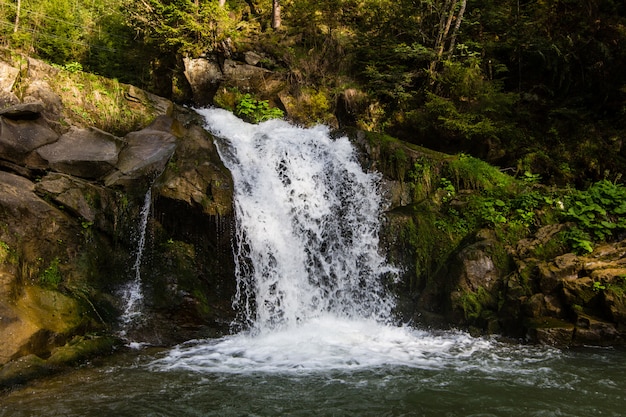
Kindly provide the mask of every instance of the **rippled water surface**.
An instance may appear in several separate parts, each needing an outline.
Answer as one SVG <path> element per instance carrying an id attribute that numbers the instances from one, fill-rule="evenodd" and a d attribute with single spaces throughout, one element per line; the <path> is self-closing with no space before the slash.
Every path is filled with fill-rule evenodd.
<path id="1" fill-rule="evenodd" d="M 0 396 L 0 416 L 276 416 L 283 415 L 306 416 L 623 416 L 626 411 L 626 352 L 617 350 L 591 349 L 565 351 L 505 344 L 452 333 L 431 335 L 422 334 L 429 357 L 413 364 L 371 364 L 367 367 L 348 362 L 325 369 L 305 369 L 286 365 L 288 361 L 245 370 L 243 362 L 225 367 L 188 362 L 182 358 L 193 350 L 195 355 L 213 354 L 222 340 L 190 344 L 172 352 L 133 352 L 110 359 L 104 363 L 54 377 Z M 443 341 L 452 341 L 456 347 L 442 348 Z"/>

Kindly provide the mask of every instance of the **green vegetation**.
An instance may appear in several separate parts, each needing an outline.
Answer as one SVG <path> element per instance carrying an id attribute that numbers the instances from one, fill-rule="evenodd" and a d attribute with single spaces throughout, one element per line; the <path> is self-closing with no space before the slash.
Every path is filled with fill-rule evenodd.
<path id="1" fill-rule="evenodd" d="M 281 0 L 282 17 L 277 25 L 270 0 L 199 1 L 195 0 L 97 0 L 86 2 L 67 0 L 20 0 L 0 4 L 0 37 L 5 45 L 54 63 L 71 73 L 98 73 L 183 102 L 191 99 L 185 82 L 183 57 L 215 56 L 234 59 L 250 49 L 264 54 L 258 65 L 282 74 L 289 83 L 289 93 L 298 98 L 298 108 L 286 115 L 304 123 L 333 123 L 333 113 L 348 111 L 351 120 L 340 120 L 363 129 L 384 132 L 410 142 L 454 154 L 461 152 L 512 170 L 517 176 L 530 171 L 547 184 L 585 186 L 604 178 L 606 171 L 616 176 L 622 173 L 625 160 L 622 142 L 626 104 L 626 48 L 626 6 L 622 1 L 610 0 L 575 8 L 570 2 L 495 2 L 488 0 L 404 1 L 345 0 L 339 1 Z M 265 101 L 251 98 L 229 103 L 227 107 L 253 119 L 278 116 Z M 94 116 L 76 107 L 74 116 L 88 121 Z M 336 99 L 349 90 L 343 102 Z M 264 97 L 273 104 L 277 97 Z"/>
<path id="2" fill-rule="evenodd" d="M 0 264 L 9 263 L 15 263 L 16 261 L 16 256 L 15 252 L 6 242 L 2 241 L 0 241 Z"/>
<path id="3" fill-rule="evenodd" d="M 268 100 L 258 100 L 254 98 L 249 94 L 245 94 L 239 99 L 235 109 L 235 114 L 240 117 L 253 123 L 258 123 L 276 118 L 282 118 L 284 115 L 283 111 L 275 107 L 270 107 Z"/>
<path id="4" fill-rule="evenodd" d="M 610 240 L 626 230 L 626 187 L 620 184 L 615 184 L 605 179 L 594 184 L 585 191 L 574 191 L 566 198 L 567 208 L 565 215 L 566 219 L 575 222 L 576 226 L 569 235 L 573 248 L 580 252 L 592 252 L 592 241 L 601 241 Z"/>
<path id="5" fill-rule="evenodd" d="M 293 109 L 274 92 L 241 91 L 221 84 L 215 102 L 253 123 L 284 116 L 303 122 L 347 125 L 367 130 L 369 144 L 379 149 L 375 168 L 404 185 L 408 201 L 403 215 L 410 218 L 401 234 L 415 253 L 418 275 L 437 271 L 455 247 L 484 228 L 493 229 L 501 241 L 511 244 L 549 223 L 571 222 L 572 228 L 556 236 L 554 243 L 533 249 L 540 258 L 569 249 L 582 253 L 591 251 L 595 243 L 618 238 L 626 230 L 626 192 L 621 181 L 626 160 L 623 139 L 626 128 L 626 30 L 626 6 L 623 1 L 588 2 L 581 8 L 570 2 L 495 2 L 488 0 L 407 1 L 362 0 L 282 0 L 282 23 L 277 26 L 271 2 L 264 0 L 199 1 L 195 0 L 94 0 L 86 3 L 69 0 L 20 0 L 0 3 L 0 35 L 4 46 L 54 63 L 60 70 L 51 84 L 66 103 L 63 124 L 94 126 L 119 135 L 146 124 L 152 117 L 125 98 L 131 95 L 125 82 L 185 103 L 191 99 L 185 82 L 183 58 L 209 56 L 221 63 L 226 59 L 239 59 L 249 50 L 263 56 L 257 65 L 271 70 L 285 80 L 289 96 L 298 98 L 298 109 Z M 19 95 L 26 86 L 18 84 L 13 90 Z M 447 153 L 440 155 L 415 145 Z"/>
<path id="6" fill-rule="evenodd" d="M 60 261 L 59 258 L 54 258 L 39 276 L 39 284 L 43 286 L 48 288 L 57 289 L 59 285 L 62 281 L 63 277 L 59 268 Z"/>

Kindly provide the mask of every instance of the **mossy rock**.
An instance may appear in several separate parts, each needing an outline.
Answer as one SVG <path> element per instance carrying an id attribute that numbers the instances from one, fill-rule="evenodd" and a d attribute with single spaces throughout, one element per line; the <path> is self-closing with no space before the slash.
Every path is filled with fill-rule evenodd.
<path id="1" fill-rule="evenodd" d="M 5 389 L 10 388 L 13 386 L 25 383 L 33 379 L 51 374 L 54 371 L 47 365 L 46 361 L 35 355 L 31 354 L 20 358 L 6 364 L 0 368 L 0 389 L 4 388 Z"/>
<path id="2" fill-rule="evenodd" d="M 22 295 L 16 302 L 17 309 L 21 312 L 23 319 L 34 323 L 43 329 L 46 329 L 56 333 L 63 334 L 72 332 L 85 323 L 88 311 L 84 307 L 79 301 L 58 291 L 53 290 L 36 286 L 27 286 L 22 288 Z"/>
<path id="3" fill-rule="evenodd" d="M 47 361 L 48 366 L 66 366 L 81 362 L 96 356 L 110 354 L 113 350 L 117 342 L 115 338 L 109 336 L 95 337 L 86 337 L 82 336 L 73 338 L 70 342 L 63 346 L 58 347 L 53 350 Z"/>
<path id="4" fill-rule="evenodd" d="M 528 330 L 527 334 L 530 339 L 536 342 L 547 345 L 559 347 L 566 347 L 571 345 L 574 337 L 575 329 L 574 324 L 558 319 L 550 317 L 542 317 L 526 321 L 526 326 Z"/>

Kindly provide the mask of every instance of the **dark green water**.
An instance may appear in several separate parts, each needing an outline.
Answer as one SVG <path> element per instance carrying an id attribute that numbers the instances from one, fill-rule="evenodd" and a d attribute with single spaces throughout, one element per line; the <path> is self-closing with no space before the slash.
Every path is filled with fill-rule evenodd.
<path id="1" fill-rule="evenodd" d="M 136 352 L 118 356 L 96 366 L 92 365 L 19 389 L 0 397 L 0 416 L 309 416 L 626 416 L 626 351 L 610 349 L 586 349 L 565 351 L 521 346 L 503 345 L 484 354 L 480 352 L 433 366 L 380 366 L 372 369 L 262 372 L 200 372 L 181 369 L 167 371 L 150 364 L 163 354 Z"/>

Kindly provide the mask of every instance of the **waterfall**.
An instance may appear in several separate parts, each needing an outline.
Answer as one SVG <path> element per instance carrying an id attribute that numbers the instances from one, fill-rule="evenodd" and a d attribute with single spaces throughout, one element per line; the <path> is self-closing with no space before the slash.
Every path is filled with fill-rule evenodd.
<path id="1" fill-rule="evenodd" d="M 121 289 L 121 298 L 124 304 L 123 311 L 120 320 L 123 329 L 121 334 L 125 336 L 125 329 L 130 325 L 136 322 L 142 313 L 143 295 L 141 273 L 141 269 L 148 221 L 152 202 L 152 187 L 150 186 L 145 194 L 144 201 L 140 214 L 138 231 L 137 232 L 137 246 L 135 252 L 135 260 L 132 269 L 132 279 Z"/>
<path id="2" fill-rule="evenodd" d="M 378 174 L 364 172 L 357 159 L 354 149 L 347 138 L 332 139 L 327 128 L 322 126 L 306 129 L 295 127 L 282 120 L 274 120 L 258 125 L 247 124 L 226 111 L 214 109 L 202 111 L 209 130 L 221 139 L 218 149 L 223 160 L 232 173 L 235 185 L 235 201 L 237 228 L 235 248 L 237 291 L 234 306 L 240 313 L 240 327 L 251 327 L 256 333 L 297 325 L 326 314 L 347 318 L 368 318 L 383 322 L 390 321 L 393 302 L 385 290 L 383 281 L 394 274 L 379 252 L 378 232 L 382 201 L 377 189 Z"/>
<path id="3" fill-rule="evenodd" d="M 392 323 L 394 300 L 386 290 L 386 285 L 398 275 L 379 252 L 379 230 L 383 202 L 377 187 L 380 178 L 377 174 L 364 172 L 348 138 L 332 139 L 326 127 L 300 128 L 277 119 L 256 125 L 245 123 L 226 111 L 217 109 L 199 110 L 206 120 L 206 128 L 218 138 L 218 151 L 234 178 L 237 225 L 234 247 L 237 285 L 233 306 L 239 313 L 235 334 L 218 339 L 194 340 L 173 349 L 151 365 L 159 370 L 183 369 L 204 372 L 247 373 L 252 372 L 311 372 L 403 366 L 437 369 L 452 358 L 467 358 L 490 347 L 489 341 L 473 339 L 465 333 L 449 332 L 436 334 Z"/>

